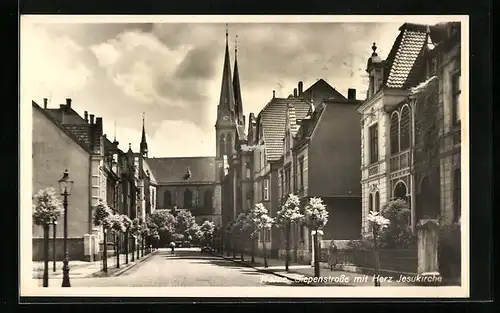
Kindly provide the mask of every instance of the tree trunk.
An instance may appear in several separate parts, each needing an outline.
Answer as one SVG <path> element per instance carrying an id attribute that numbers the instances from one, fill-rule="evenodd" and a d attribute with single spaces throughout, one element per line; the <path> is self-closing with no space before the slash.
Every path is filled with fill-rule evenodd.
<path id="1" fill-rule="evenodd" d="M 314 275 L 315 277 L 319 277 L 320 275 L 320 256 L 318 234 L 318 230 L 316 230 L 316 232 L 313 239 L 314 239 L 314 248 L 315 246 L 314 253 Z"/>
<path id="2" fill-rule="evenodd" d="M 252 238 L 251 243 L 252 243 L 251 252 L 251 263 L 254 264 L 255 262 L 255 248 L 256 242 L 255 238 Z"/>
<path id="3" fill-rule="evenodd" d="M 125 232 L 125 238 L 124 236 L 125 242 L 125 254 L 126 252 L 125 263 L 128 264 L 129 262 L 129 242 L 128 231 Z"/>
<path id="4" fill-rule="evenodd" d="M 140 256 L 140 248 L 139 244 L 140 240 L 139 242 L 139 237 L 137 237 L 135 242 L 134 243 L 137 252 L 136 259 L 139 260 Z"/>
<path id="5" fill-rule="evenodd" d="M 116 268 L 120 268 L 120 233 L 116 234 L 115 233 L 115 237 L 116 255 Z"/>
<path id="6" fill-rule="evenodd" d="M 135 260 L 135 238 L 136 237 L 132 236 L 132 254 L 131 252 L 132 262 L 136 261 Z"/>
<path id="7" fill-rule="evenodd" d="M 48 287 L 49 285 L 49 234 L 49 225 L 44 223 L 43 227 L 44 239 L 44 250 L 43 248 L 44 254 L 44 261 L 43 280 L 43 287 Z"/>
<path id="8" fill-rule="evenodd" d="M 236 259 L 236 252 L 237 248 L 236 243 L 233 248 L 233 259 Z"/>
<path id="9" fill-rule="evenodd" d="M 145 244 L 145 238 L 141 238 L 141 257 L 144 257 L 144 250 L 145 246 L 144 248 Z"/>
<path id="10" fill-rule="evenodd" d="M 263 253 L 264 263 L 264 267 L 267 268 L 268 266 L 267 260 L 266 245 L 265 239 L 264 237 L 263 246 Z"/>
<path id="11" fill-rule="evenodd" d="M 289 223 L 288 225 L 285 225 L 285 253 L 286 251 L 285 260 L 285 271 L 287 271 L 288 273 L 289 267 L 289 263 L 290 255 L 289 257 L 290 232 L 291 228 Z"/>
<path id="12" fill-rule="evenodd" d="M 104 242 L 103 247 L 103 272 L 106 273 L 108 272 L 107 265 L 107 233 L 106 229 L 103 229 Z"/>
<path id="13" fill-rule="evenodd" d="M 374 246 L 375 266 L 375 275 L 374 284 L 376 287 L 381 285 L 380 284 L 379 278 L 380 272 L 380 263 L 378 249 L 377 230 L 375 225 L 373 229 Z"/>

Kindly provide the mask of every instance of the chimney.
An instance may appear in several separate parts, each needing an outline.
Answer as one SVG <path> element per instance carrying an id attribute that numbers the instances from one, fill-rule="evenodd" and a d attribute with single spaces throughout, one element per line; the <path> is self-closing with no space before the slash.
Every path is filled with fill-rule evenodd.
<path id="1" fill-rule="evenodd" d="M 293 95 L 295 97 L 297 97 L 297 88 L 294 88 Z"/>
<path id="2" fill-rule="evenodd" d="M 90 114 L 90 124 L 94 124 L 94 114 Z"/>
<path id="3" fill-rule="evenodd" d="M 64 109 L 65 107 L 65 105 L 64 104 L 60 104 L 60 109 Z"/>
<path id="4" fill-rule="evenodd" d="M 302 96 L 303 90 L 303 82 L 301 81 L 299 81 L 298 86 L 298 95 L 299 97 Z"/>
<path id="5" fill-rule="evenodd" d="M 71 98 L 67 98 L 66 101 L 67 109 L 71 109 L 71 102 L 72 102 Z"/>
<path id="6" fill-rule="evenodd" d="M 356 89 L 350 88 L 348 90 L 348 100 L 356 100 Z"/>
<path id="7" fill-rule="evenodd" d="M 86 125 L 88 122 L 88 111 L 84 111 L 84 118 Z"/>
<path id="8" fill-rule="evenodd" d="M 273 100 L 275 97 L 275 90 L 273 90 Z"/>
<path id="9" fill-rule="evenodd" d="M 48 101 L 48 99 L 46 98 L 43 99 L 44 109 L 47 109 Z"/>

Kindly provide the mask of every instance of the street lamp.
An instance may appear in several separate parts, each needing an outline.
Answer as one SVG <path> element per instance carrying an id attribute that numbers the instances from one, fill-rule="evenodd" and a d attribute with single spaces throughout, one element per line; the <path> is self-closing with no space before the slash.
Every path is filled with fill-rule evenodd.
<path id="1" fill-rule="evenodd" d="M 68 221 L 67 216 L 68 218 L 68 197 L 71 193 L 73 185 L 73 181 L 70 180 L 68 170 L 66 169 L 63 174 L 63 176 L 58 182 L 60 190 L 60 194 L 64 196 L 63 202 L 64 212 L 64 251 L 63 270 L 63 274 L 62 287 L 70 287 L 69 268 L 68 262 L 67 241 L 68 234 L 67 233 Z"/>
<path id="2" fill-rule="evenodd" d="M 53 258 L 53 272 L 56 272 L 56 227 L 58 223 L 58 222 L 54 220 L 53 223 Z"/>

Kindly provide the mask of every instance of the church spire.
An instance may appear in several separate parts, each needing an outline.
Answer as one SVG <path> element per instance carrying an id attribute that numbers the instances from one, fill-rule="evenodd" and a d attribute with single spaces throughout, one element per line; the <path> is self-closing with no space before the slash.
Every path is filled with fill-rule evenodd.
<path id="1" fill-rule="evenodd" d="M 235 41 L 235 62 L 234 66 L 233 85 L 235 100 L 235 115 L 237 123 L 243 125 L 244 121 L 243 120 L 243 108 L 242 101 L 240 84 L 237 57 L 237 41 L 238 37 L 236 34 Z"/>
<path id="2" fill-rule="evenodd" d="M 218 108 L 219 117 L 227 118 L 232 120 L 234 119 L 235 101 L 234 93 L 232 84 L 231 71 L 229 51 L 228 42 L 228 29 L 226 23 L 226 41 L 224 62 L 223 69 L 221 89 L 220 100 Z"/>
<path id="3" fill-rule="evenodd" d="M 147 157 L 148 153 L 148 146 L 146 141 L 145 124 L 145 114 L 143 111 L 142 128 L 142 136 L 140 146 L 140 150 L 141 154 L 143 157 Z"/>

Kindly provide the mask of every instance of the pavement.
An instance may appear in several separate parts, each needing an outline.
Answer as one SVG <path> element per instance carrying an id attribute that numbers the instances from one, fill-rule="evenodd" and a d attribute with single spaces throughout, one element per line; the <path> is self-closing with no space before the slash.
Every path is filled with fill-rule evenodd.
<path id="1" fill-rule="evenodd" d="M 71 280 L 71 287 L 207 287 L 211 286 L 222 287 L 239 287 L 248 286 L 252 287 L 293 286 L 300 286 L 301 284 L 266 273 L 250 267 L 244 266 L 217 256 L 202 254 L 198 248 L 181 248 L 175 250 L 175 254 L 171 254 L 170 249 L 161 249 L 151 254 L 149 258 L 135 266 L 119 274 L 107 277 L 88 277 Z M 62 282 L 62 277 L 52 277 L 49 281 L 49 286 L 59 286 Z M 42 280 L 38 279 L 41 287 Z"/>
<path id="2" fill-rule="evenodd" d="M 285 272 L 285 262 L 282 260 L 267 258 L 268 268 L 264 267 L 264 257 L 254 256 L 254 263 L 252 264 L 250 255 L 244 255 L 244 261 L 241 261 L 240 254 L 236 254 L 236 259 L 232 260 L 232 254 L 230 257 L 224 256 L 225 259 L 230 260 L 243 266 L 251 267 L 263 272 L 285 278 L 291 281 L 297 282 L 303 285 L 316 286 L 374 286 L 374 275 L 369 275 L 334 269 L 333 271 L 328 267 L 327 263 L 320 263 L 320 278 L 314 278 L 314 267 L 310 265 L 302 265 L 289 263 L 289 270 Z M 404 282 L 400 279 L 400 275 L 381 275 L 379 279 L 381 286 L 414 286 L 410 283 Z"/>
<path id="3" fill-rule="evenodd" d="M 103 264 L 103 260 L 92 262 L 74 260 L 69 262 L 70 272 L 70 280 L 86 278 L 92 277 L 111 276 L 121 275 L 120 274 L 143 262 L 150 257 L 156 252 L 149 253 L 151 254 L 146 254 L 138 259 L 136 258 L 137 254 L 135 252 L 134 260 L 132 263 L 132 253 L 129 253 L 128 264 L 126 264 L 126 254 L 120 254 L 120 267 L 116 268 L 117 260 L 116 256 L 109 256 L 107 261 L 108 273 L 104 273 L 102 270 Z M 53 271 L 53 262 L 49 262 L 49 286 L 50 284 L 50 280 L 55 279 L 62 279 L 62 272 L 63 262 L 59 260 L 56 264 L 56 271 Z M 33 279 L 37 279 L 40 280 L 40 286 L 42 283 L 44 262 L 34 262 L 33 263 Z"/>

